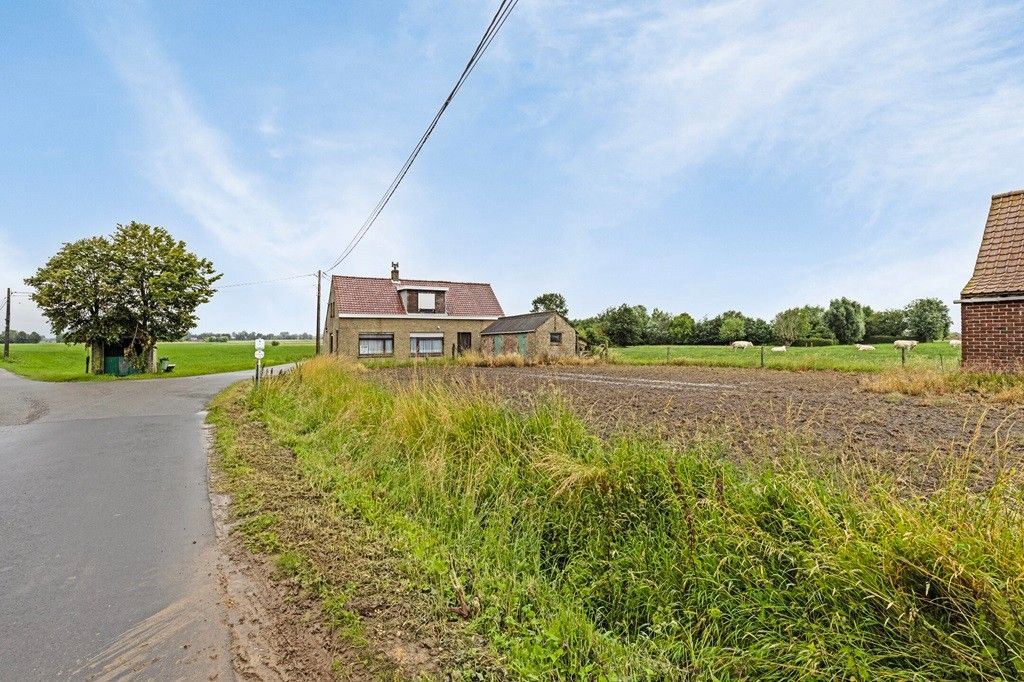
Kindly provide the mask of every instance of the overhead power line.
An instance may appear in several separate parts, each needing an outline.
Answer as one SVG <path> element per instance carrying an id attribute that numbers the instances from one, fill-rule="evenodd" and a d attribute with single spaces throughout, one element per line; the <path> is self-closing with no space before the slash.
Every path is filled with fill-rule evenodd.
<path id="1" fill-rule="evenodd" d="M 232 283 L 217 286 L 217 290 L 263 284 L 277 282 L 292 280 L 309 277 L 317 277 L 317 272 L 312 272 L 282 277 L 252 281 Z"/>
<path id="2" fill-rule="evenodd" d="M 502 0 L 472 55 L 448 95 L 402 166 L 369 215 L 353 236 L 341 254 L 326 268 L 327 272 L 333 271 L 349 256 L 370 229 L 394 194 L 450 104 L 478 63 L 517 4 L 519 0 Z"/>

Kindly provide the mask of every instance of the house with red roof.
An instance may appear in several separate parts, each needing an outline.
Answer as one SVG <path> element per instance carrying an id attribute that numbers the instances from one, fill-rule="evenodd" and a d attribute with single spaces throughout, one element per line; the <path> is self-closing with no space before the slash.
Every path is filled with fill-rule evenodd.
<path id="1" fill-rule="evenodd" d="M 322 346 L 324 352 L 345 357 L 403 359 L 422 357 L 440 357 L 468 350 L 481 350 L 481 332 L 505 314 L 489 283 L 434 280 L 405 280 L 400 277 L 398 263 L 392 263 L 391 277 L 332 276 Z"/>

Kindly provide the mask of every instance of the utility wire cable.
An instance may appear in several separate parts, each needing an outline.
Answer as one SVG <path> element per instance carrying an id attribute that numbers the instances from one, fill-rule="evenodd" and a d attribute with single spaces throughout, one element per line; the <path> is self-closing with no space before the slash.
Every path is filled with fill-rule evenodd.
<path id="1" fill-rule="evenodd" d="M 335 261 L 325 271 L 330 272 L 337 268 L 351 253 L 358 245 L 377 219 L 398 188 L 450 104 L 478 63 L 517 4 L 519 0 L 502 0 L 477 46 L 450 92 L 400 169 L 367 218 L 353 236 L 348 244 Z"/>
<path id="2" fill-rule="evenodd" d="M 305 273 L 283 277 L 252 281 L 231 283 L 223 285 L 215 286 L 218 290 L 229 288 L 241 287 L 292 280 L 309 277 L 317 277 L 317 272 Z"/>

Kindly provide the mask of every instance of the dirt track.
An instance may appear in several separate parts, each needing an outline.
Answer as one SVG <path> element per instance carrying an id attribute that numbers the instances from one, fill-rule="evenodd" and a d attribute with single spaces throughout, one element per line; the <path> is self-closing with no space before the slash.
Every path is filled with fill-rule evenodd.
<path id="1" fill-rule="evenodd" d="M 1002 459 L 1018 464 L 1024 456 L 1024 436 L 1018 407 L 988 404 L 978 397 L 924 398 L 879 395 L 861 390 L 859 375 L 831 372 L 796 372 L 731 368 L 613 365 L 589 367 L 491 368 L 436 368 L 381 371 L 381 379 L 442 378 L 447 381 L 480 383 L 516 404 L 527 405 L 552 391 L 564 397 L 575 411 L 604 435 L 639 430 L 676 441 L 689 442 L 698 437 L 710 436 L 728 443 L 727 456 L 737 459 L 774 457 L 783 444 L 798 439 L 818 458 L 847 465 L 862 463 L 894 476 L 898 482 L 920 490 L 932 489 L 949 461 L 962 461 L 970 443 L 980 483 L 989 481 Z"/>

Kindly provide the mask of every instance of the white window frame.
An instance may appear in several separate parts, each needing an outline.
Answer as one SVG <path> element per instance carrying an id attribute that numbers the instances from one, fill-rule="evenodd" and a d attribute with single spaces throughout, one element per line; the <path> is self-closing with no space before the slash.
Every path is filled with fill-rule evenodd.
<path id="1" fill-rule="evenodd" d="M 440 357 L 444 355 L 444 333 L 439 333 L 430 332 L 428 333 L 410 333 L 410 355 L 414 357 Z M 424 346 L 430 349 L 424 351 Z"/>

